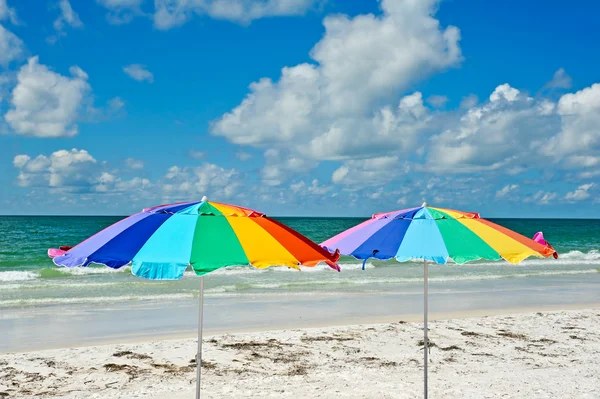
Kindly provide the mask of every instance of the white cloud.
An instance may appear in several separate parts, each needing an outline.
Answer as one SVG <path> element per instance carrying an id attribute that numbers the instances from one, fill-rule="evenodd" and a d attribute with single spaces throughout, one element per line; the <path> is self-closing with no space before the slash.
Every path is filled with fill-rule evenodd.
<path id="1" fill-rule="evenodd" d="M 516 101 L 521 93 L 516 89 L 511 87 L 509 84 L 505 83 L 497 87 L 496 88 L 489 98 L 490 102 L 498 102 L 504 100 L 511 102 Z"/>
<path id="2" fill-rule="evenodd" d="M 122 24 L 130 22 L 136 15 L 142 15 L 141 6 L 143 0 L 96 0 L 98 3 L 109 11 L 106 16 L 108 22 L 112 24 Z"/>
<path id="3" fill-rule="evenodd" d="M 239 106 L 223 116 L 212 125 L 211 133 L 225 137 L 236 144 L 289 148 L 291 142 L 302 157 L 318 160 L 351 158 L 359 154 L 377 154 L 383 149 L 387 152 L 409 149 L 414 143 L 414 132 L 429 118 L 420 92 L 402 98 L 398 107 L 380 106 L 385 100 L 397 98 L 398 94 L 417 81 L 433 73 L 457 64 L 461 59 L 458 29 L 452 26 L 442 29 L 438 21 L 432 17 L 436 2 L 430 1 L 387 0 L 381 3 L 383 15 L 359 15 L 353 18 L 342 15 L 330 16 L 324 19 L 325 34 L 309 53 L 316 64 L 304 64 L 283 68 L 279 82 L 264 78 L 250 85 L 250 93 Z"/>
<path id="4" fill-rule="evenodd" d="M 66 33 L 64 31 L 65 25 L 75 28 L 81 28 L 84 26 L 77 13 L 73 9 L 69 1 L 70 0 L 59 0 L 57 4 L 60 11 L 60 14 L 54 22 L 53 26 L 56 33 L 46 39 L 48 43 L 53 44 L 57 42 L 60 37 L 66 36 Z"/>
<path id="5" fill-rule="evenodd" d="M 562 96 L 558 103 L 557 112 L 561 119 L 561 128 L 559 133 L 550 139 L 549 144 L 544 151 L 550 156 L 561 156 L 566 157 L 573 156 L 577 157 L 588 156 L 598 156 L 600 149 L 600 114 L 600 84 L 596 83 L 575 93 L 569 93 Z"/>
<path id="6" fill-rule="evenodd" d="M 14 34 L 6 29 L 0 24 L 0 65 L 5 67 L 13 61 L 18 60 L 22 55 L 24 51 L 23 48 L 23 41 Z"/>
<path id="7" fill-rule="evenodd" d="M 240 185 L 238 181 L 239 173 L 234 169 L 226 169 L 217 165 L 209 163 L 205 163 L 197 167 L 180 167 L 174 166 L 170 168 L 165 176 L 159 184 L 165 197 L 173 200 L 180 200 L 199 197 L 200 198 L 205 195 L 216 198 L 228 198 L 235 195 Z"/>
<path id="8" fill-rule="evenodd" d="M 73 150 L 60 150 L 53 153 L 50 156 L 40 155 L 33 159 L 27 155 L 18 155 L 14 158 L 13 163 L 20 171 L 18 178 L 18 185 L 25 187 L 31 186 L 36 187 L 47 187 L 69 191 L 89 191 L 93 173 L 97 165 L 97 161 L 86 150 L 71 149 Z"/>
<path id="9" fill-rule="evenodd" d="M 429 97 L 426 99 L 427 103 L 434 107 L 439 108 L 443 107 L 448 101 L 449 100 L 447 96 L 439 95 L 433 95 Z"/>
<path id="10" fill-rule="evenodd" d="M 205 157 L 205 152 L 201 151 L 194 150 L 190 150 L 189 153 L 190 157 L 194 159 L 201 159 Z"/>
<path id="11" fill-rule="evenodd" d="M 69 70 L 72 77 L 67 77 L 52 71 L 44 65 L 40 64 L 37 56 L 29 59 L 28 63 L 21 68 L 17 76 L 18 82 L 12 92 L 11 101 L 11 109 L 6 113 L 5 118 L 10 127 L 18 134 L 41 137 L 68 137 L 78 134 L 78 127 L 75 123 L 78 116 L 78 112 L 85 98 L 91 90 L 86 73 L 77 66 L 72 66 Z"/>
<path id="12" fill-rule="evenodd" d="M 126 193 L 133 194 L 131 193 L 141 192 L 153 188 L 154 186 L 148 179 L 137 177 L 132 178 L 128 180 L 124 180 L 107 172 L 103 172 L 95 182 L 94 189 L 95 192 L 100 193 L 119 194 Z"/>
<path id="13" fill-rule="evenodd" d="M 554 112 L 555 105 L 547 100 L 535 100 L 506 83 L 497 87 L 491 95 L 487 103 L 467 109 L 458 121 L 452 118 L 446 120 L 445 125 L 449 127 L 441 133 L 432 137 L 427 148 L 426 164 L 430 170 L 447 172 L 466 172 L 500 170 L 508 170 L 507 166 L 514 166 L 521 162 L 531 162 L 542 146 L 544 141 L 559 129 L 559 121 Z"/>
<path id="14" fill-rule="evenodd" d="M 292 176 L 306 172 L 316 166 L 315 162 L 299 156 L 295 156 L 285 152 L 274 149 L 269 149 L 264 154 L 265 164 L 261 172 L 263 183 L 269 186 L 277 186 L 281 184 Z"/>
<path id="15" fill-rule="evenodd" d="M 151 83 L 154 81 L 154 77 L 152 73 L 147 69 L 145 65 L 137 64 L 133 64 L 126 66 L 122 69 L 126 74 L 135 80 L 140 82 L 147 81 Z"/>
<path id="16" fill-rule="evenodd" d="M 21 168 L 25 166 L 30 160 L 31 159 L 30 156 L 26 155 L 18 155 L 14 157 L 13 161 L 13 165 L 17 168 Z"/>
<path id="17" fill-rule="evenodd" d="M 380 188 L 375 191 L 367 195 L 369 199 L 374 199 L 376 200 L 381 198 L 384 192 L 383 188 Z"/>
<path id="18" fill-rule="evenodd" d="M 317 179 L 313 179 L 311 185 L 307 187 L 308 192 L 314 195 L 324 195 L 331 191 L 334 188 L 330 186 L 325 186 L 321 185 Z"/>
<path id="19" fill-rule="evenodd" d="M 474 94 L 470 94 L 470 95 L 463 97 L 460 104 L 460 108 L 467 109 L 471 108 L 477 105 L 478 101 L 479 101 L 478 97 Z"/>
<path id="20" fill-rule="evenodd" d="M 236 154 L 236 156 L 239 160 L 244 161 L 246 161 L 252 158 L 252 154 L 242 151 L 238 151 Z"/>
<path id="21" fill-rule="evenodd" d="M 37 198 L 41 201 L 50 198 L 54 201 L 64 201 L 77 205 L 96 203 L 104 207 L 119 207 L 134 210 L 139 206 L 148 206 L 154 204 L 199 198 L 206 195 L 216 200 L 225 200 L 242 197 L 254 187 L 244 187 L 244 180 L 235 169 L 227 169 L 211 163 L 205 163 L 196 167 L 170 167 L 162 177 L 157 177 L 154 181 L 138 176 L 124 178 L 117 169 L 111 168 L 108 162 L 98 160 L 85 150 L 78 149 L 56 151 L 48 155 L 42 154 L 35 156 L 20 154 L 13 158 L 13 165 L 18 171 L 16 184 L 30 191 L 25 197 Z M 128 159 L 126 172 L 130 173 L 141 166 L 141 161 Z M 327 190 L 317 183 L 311 186 L 314 191 Z"/>
<path id="22" fill-rule="evenodd" d="M 304 191 L 306 187 L 306 183 L 303 181 L 299 181 L 301 182 L 294 183 L 290 185 L 290 189 L 295 193 L 299 193 Z"/>
<path id="23" fill-rule="evenodd" d="M 360 160 L 349 160 L 333 172 L 332 177 L 333 183 L 351 186 L 356 189 L 365 187 L 380 186 L 392 181 L 400 175 L 408 172 L 408 166 L 400 164 L 398 156 L 387 156 Z"/>
<path id="24" fill-rule="evenodd" d="M 318 179 L 313 179 L 310 185 L 308 185 L 303 181 L 291 184 L 290 188 L 292 192 L 298 195 L 309 195 L 322 196 L 328 193 L 333 190 L 333 186 L 327 186 L 321 185 Z"/>
<path id="25" fill-rule="evenodd" d="M 99 161 L 84 149 L 58 150 L 48 155 L 41 154 L 33 158 L 29 155 L 21 154 L 14 157 L 13 164 L 18 170 L 17 185 L 47 193 L 77 195 L 80 200 L 93 200 L 93 194 L 109 195 L 128 203 L 140 200 L 158 202 L 165 200 L 171 201 L 186 200 L 207 195 L 225 199 L 233 196 L 240 190 L 239 173 L 233 169 L 226 169 L 214 164 L 205 163 L 197 167 L 180 167 L 174 166 L 168 169 L 165 175 L 153 182 L 148 179 L 137 176 L 127 179 L 122 178 L 116 170 L 110 170 L 107 162 Z M 144 166 L 141 161 L 130 158 L 125 161 L 129 169 L 140 169 Z M 315 189 L 322 188 L 317 185 Z"/>
<path id="26" fill-rule="evenodd" d="M 555 73 L 552 80 L 545 85 L 545 88 L 551 88 L 568 89 L 572 87 L 572 78 L 567 74 L 563 68 L 559 68 Z"/>
<path id="27" fill-rule="evenodd" d="M 0 74 L 0 105 L 2 102 L 9 93 L 10 92 L 9 88 L 12 83 L 12 78 L 11 76 L 3 75 Z M 1 120 L 0 123 L 1 125 Z"/>
<path id="28" fill-rule="evenodd" d="M 126 162 L 127 167 L 131 169 L 143 169 L 144 167 L 144 163 L 143 161 L 132 158 L 127 158 L 125 162 Z"/>
<path id="29" fill-rule="evenodd" d="M 565 196 L 566 201 L 579 201 L 584 200 L 590 197 L 589 189 L 593 187 L 595 183 L 587 183 L 589 184 L 584 184 L 579 186 L 576 190 L 572 192 L 568 192 Z"/>
<path id="30" fill-rule="evenodd" d="M 194 14 L 201 15 L 207 15 L 213 18 L 227 20 L 245 24 L 249 23 L 253 20 L 266 17 L 281 16 L 302 15 L 314 4 L 316 0 L 155 0 L 154 26 L 160 29 L 168 29 L 181 25 L 190 19 Z"/>
<path id="31" fill-rule="evenodd" d="M 505 186 L 500 190 L 496 192 L 496 198 L 502 198 L 506 196 L 510 193 L 516 190 L 519 186 L 518 184 L 514 184 L 510 185 L 507 185 Z"/>
<path id="32" fill-rule="evenodd" d="M 113 98 L 108 101 L 108 107 L 110 112 L 116 112 L 124 108 L 125 104 L 125 102 L 122 98 L 117 96 Z"/>
<path id="33" fill-rule="evenodd" d="M 14 8 L 8 7 L 7 2 L 6 0 L 0 0 L 0 21 L 3 21 L 8 19 L 14 25 L 20 24 L 19 23 L 19 22 L 16 12 Z"/>
<path id="34" fill-rule="evenodd" d="M 544 205 L 548 204 L 557 197 L 557 193 L 555 192 L 546 192 L 540 189 L 537 193 L 530 197 L 526 197 L 523 202 L 534 203 Z"/>

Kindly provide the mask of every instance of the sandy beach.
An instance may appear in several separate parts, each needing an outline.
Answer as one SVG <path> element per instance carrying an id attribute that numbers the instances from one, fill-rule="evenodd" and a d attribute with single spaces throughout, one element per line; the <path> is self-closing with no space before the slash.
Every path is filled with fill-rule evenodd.
<path id="1" fill-rule="evenodd" d="M 421 396 L 423 387 L 422 324 L 398 320 L 390 323 L 246 333 L 209 336 L 204 339 L 203 392 L 205 398 L 413 398 Z M 431 354 L 430 359 L 430 396 L 437 398 L 600 398 L 600 307 L 583 310 L 548 311 L 508 315 L 434 321 L 430 323 Z M 171 340 L 58 349 L 0 355 L 0 396 L 38 398 L 190 398 L 194 395 L 196 341 L 191 338 Z"/>

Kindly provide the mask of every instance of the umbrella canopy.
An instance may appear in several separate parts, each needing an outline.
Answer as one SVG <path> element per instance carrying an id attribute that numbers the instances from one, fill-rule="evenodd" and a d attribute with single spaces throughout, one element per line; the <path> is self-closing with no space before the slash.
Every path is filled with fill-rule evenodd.
<path id="1" fill-rule="evenodd" d="M 53 260 L 56 265 L 69 267 L 86 266 L 91 263 L 103 264 L 112 268 L 118 268 L 131 263 L 133 274 L 150 279 L 161 280 L 181 279 L 189 264 L 199 276 L 221 268 L 234 265 L 250 265 L 260 268 L 276 265 L 296 268 L 300 265 L 314 266 L 320 262 L 325 262 L 337 270 L 336 262 L 340 253 L 331 254 L 299 233 L 255 210 L 216 202 L 208 202 L 204 197 L 202 201 L 162 205 L 146 209 L 114 224 L 65 252 L 55 250 Z"/>
<path id="2" fill-rule="evenodd" d="M 297 232 L 259 212 L 246 208 L 209 201 L 204 197 L 201 201 L 162 205 L 145 209 L 110 226 L 74 247 L 65 246 L 49 249 L 48 254 L 56 265 L 69 267 L 86 266 L 92 263 L 103 264 L 112 268 L 119 268 L 131 263 L 132 274 L 154 280 L 172 280 L 181 278 L 190 264 L 200 279 L 198 334 L 196 398 L 200 399 L 204 280 L 203 275 L 223 267 L 238 265 L 251 265 L 258 268 L 273 266 L 286 266 L 298 269 L 299 265 L 314 266 L 323 261 L 339 272 L 336 262 L 339 258 L 339 252 L 331 253 Z"/>
<path id="3" fill-rule="evenodd" d="M 343 254 L 364 260 L 363 268 L 368 258 L 387 259 L 394 258 L 401 262 L 417 259 L 424 260 L 424 398 L 428 398 L 428 326 L 428 261 L 445 264 L 450 260 L 460 264 L 481 259 L 494 260 L 504 259 L 512 263 L 517 263 L 531 256 L 540 257 L 557 256 L 553 248 L 544 240 L 535 241 L 494 223 L 481 218 L 480 214 L 432 207 L 424 203 L 421 207 L 377 214 L 370 219 L 327 240 L 321 244 L 326 249 L 336 248 Z"/>
<path id="4" fill-rule="evenodd" d="M 342 254 L 365 260 L 370 258 L 385 259 L 395 258 L 401 262 L 419 258 L 445 265 L 449 260 L 460 264 L 480 259 L 495 260 L 504 259 L 511 263 L 517 263 L 530 256 L 547 257 L 556 253 L 551 246 L 541 244 L 506 228 L 481 218 L 478 213 L 474 213 L 431 207 L 424 204 L 421 207 L 377 214 L 368 220 L 325 241 L 321 245 L 329 249 L 337 248 Z"/>

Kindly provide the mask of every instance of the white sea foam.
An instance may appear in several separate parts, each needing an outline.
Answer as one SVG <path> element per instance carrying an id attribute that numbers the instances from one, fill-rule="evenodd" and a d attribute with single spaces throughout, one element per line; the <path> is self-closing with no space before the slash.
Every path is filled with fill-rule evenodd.
<path id="1" fill-rule="evenodd" d="M 585 252 L 574 250 L 559 255 L 558 259 L 547 259 L 529 258 L 516 265 L 503 261 L 481 261 L 468 263 L 460 267 L 468 268 L 473 267 L 474 269 L 491 266 L 517 269 L 524 266 L 547 266 L 553 269 L 563 266 L 585 266 L 600 267 L 600 250 L 592 250 Z M 120 273 L 131 273 L 131 266 L 125 266 L 119 269 L 113 269 L 109 267 L 91 266 L 93 267 L 49 268 L 33 271 L 0 271 L 0 283 L 1 289 L 15 289 L 7 287 L 1 283 L 18 282 L 42 278 L 51 280 L 55 277 L 96 275 Z M 235 266 L 216 270 L 210 275 L 219 276 L 232 276 L 261 273 L 297 272 L 297 270 L 286 267 L 274 267 L 259 269 L 249 266 Z M 349 260 L 338 263 L 343 271 L 359 271 L 362 267 L 362 262 Z M 315 273 L 326 272 L 330 273 L 334 271 L 326 264 L 320 264 L 314 267 L 301 267 L 302 272 Z M 380 263 L 371 260 L 364 265 L 367 270 L 383 266 L 384 267 L 395 264 L 393 260 L 386 263 Z M 185 277 L 195 276 L 194 271 L 186 271 Z M 551 270 L 546 273 L 553 273 L 566 274 L 559 271 Z M 490 278 L 489 276 L 478 276 L 473 279 Z M 581 273 L 586 271 L 574 271 L 574 273 Z M 453 264 L 448 267 L 459 267 Z M 518 273 L 513 275 L 516 278 Z"/>
<path id="2" fill-rule="evenodd" d="M 0 301 L 0 308 L 5 307 L 56 305 L 60 305 L 84 303 L 120 303 L 134 301 L 168 301 L 194 298 L 195 294 L 191 293 L 178 293 L 176 294 L 171 294 L 139 296 L 132 295 L 124 296 L 110 296 L 88 297 L 54 298 L 42 298 L 20 299 L 6 300 Z"/>
<path id="3" fill-rule="evenodd" d="M 102 282 L 91 282 L 88 280 L 77 280 L 80 282 L 73 282 L 73 280 L 62 281 L 58 282 L 50 280 L 40 280 L 30 281 L 29 283 L 21 284 L 0 284 L 0 291 L 5 290 L 14 290 L 18 289 L 23 290 L 48 289 L 71 289 L 86 288 L 111 287 L 127 285 L 127 286 L 136 285 L 143 285 L 147 284 L 158 285 L 173 282 L 171 281 L 151 281 L 143 279 L 137 279 L 137 281 Z"/>
<path id="4" fill-rule="evenodd" d="M 355 286 L 379 284 L 399 284 L 422 283 L 424 278 L 418 277 L 393 277 L 385 278 L 377 277 L 371 278 L 366 275 L 360 278 L 353 278 L 329 280 L 319 280 L 287 281 L 268 283 L 249 283 L 225 285 L 204 290 L 210 294 L 229 293 L 238 291 L 255 290 L 289 289 L 305 287 L 330 286 L 342 285 Z M 431 283 L 452 282 L 500 279 L 509 278 L 517 278 L 568 275 L 574 275 L 598 273 L 597 269 L 589 269 L 585 270 L 562 270 L 531 272 L 511 274 L 498 274 L 462 275 L 431 277 L 427 280 Z"/>
<path id="5" fill-rule="evenodd" d="M 559 259 L 577 260 L 600 261 L 600 251 L 596 250 L 591 250 L 586 253 L 576 250 L 575 251 L 571 251 L 564 254 L 559 254 Z"/>
<path id="6" fill-rule="evenodd" d="M 0 273 L 0 282 L 24 281 L 29 280 L 35 279 L 39 277 L 39 273 L 28 271 L 4 271 Z"/>
<path id="7" fill-rule="evenodd" d="M 77 276 L 82 275 L 107 274 L 114 273 L 131 272 L 131 266 L 124 266 L 118 269 L 114 269 L 110 267 L 104 266 L 95 266 L 91 267 L 63 267 L 57 268 L 60 272 Z"/>
<path id="8" fill-rule="evenodd" d="M 243 275 L 249 275 L 259 273 L 284 272 L 293 272 L 298 273 L 297 269 L 292 268 L 285 266 L 277 266 L 275 265 L 267 268 L 257 268 L 250 266 L 233 266 L 221 268 L 209 274 L 213 276 L 220 275 L 224 276 Z M 305 272 L 336 272 L 332 268 L 325 264 L 320 264 L 313 267 L 304 266 L 300 266 L 300 271 Z M 362 268 L 362 263 L 340 263 L 340 266 L 345 270 L 358 270 Z M 186 271 L 183 276 L 196 276 L 195 272 L 191 271 Z M 367 269 L 376 267 L 371 263 L 367 263 L 364 267 Z"/>

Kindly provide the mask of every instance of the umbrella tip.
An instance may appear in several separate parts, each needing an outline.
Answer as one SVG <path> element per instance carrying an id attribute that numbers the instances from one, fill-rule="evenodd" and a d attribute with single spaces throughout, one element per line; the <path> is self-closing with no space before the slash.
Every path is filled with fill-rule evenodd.
<path id="1" fill-rule="evenodd" d="M 424 201 L 421 206 L 422 207 L 426 207 L 427 205 L 426 201 L 425 203 Z"/>
<path id="2" fill-rule="evenodd" d="M 207 202 L 208 200 L 207 196 L 203 196 L 201 200 L 201 202 Z"/>

